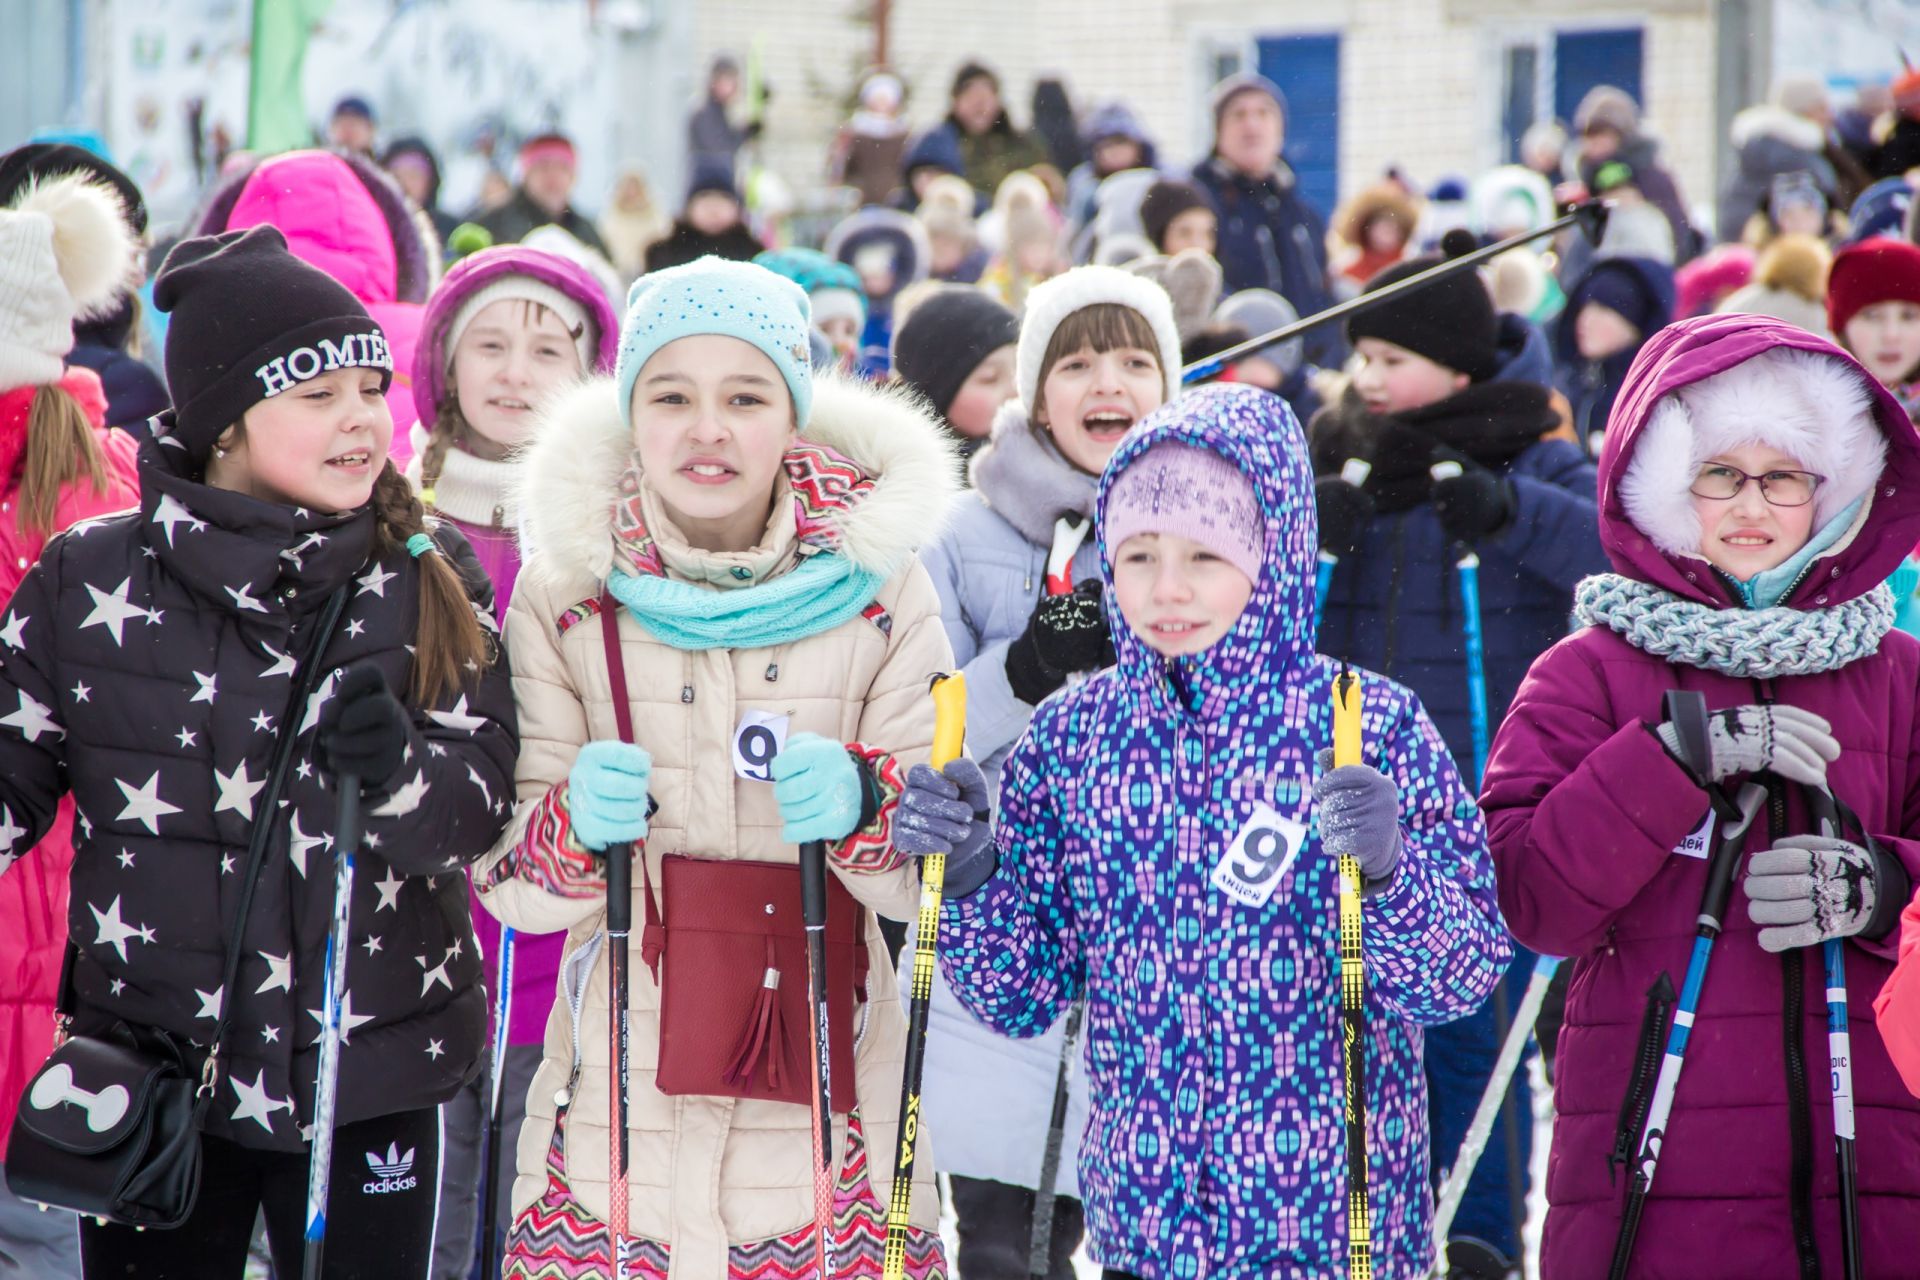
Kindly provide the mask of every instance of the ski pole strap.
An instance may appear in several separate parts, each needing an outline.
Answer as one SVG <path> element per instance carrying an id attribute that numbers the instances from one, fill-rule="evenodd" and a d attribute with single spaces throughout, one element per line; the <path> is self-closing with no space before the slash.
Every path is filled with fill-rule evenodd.
<path id="1" fill-rule="evenodd" d="M 1679 762 L 1699 786 L 1706 790 L 1723 818 L 1730 816 L 1721 806 L 1717 790 L 1712 786 L 1711 755 L 1705 698 L 1699 691 L 1675 689 L 1665 692 L 1663 707 L 1666 721 L 1674 727 L 1679 746 Z"/>

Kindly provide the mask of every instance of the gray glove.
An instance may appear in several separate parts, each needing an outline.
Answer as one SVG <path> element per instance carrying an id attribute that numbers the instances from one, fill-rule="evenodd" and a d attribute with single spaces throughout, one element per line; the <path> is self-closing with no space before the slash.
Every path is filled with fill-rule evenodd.
<path id="1" fill-rule="evenodd" d="M 1385 887 L 1397 867 L 1402 847 L 1398 787 L 1389 777 L 1365 764 L 1332 768 L 1332 750 L 1322 749 L 1316 759 L 1322 773 L 1313 785 L 1313 799 L 1317 808 L 1322 847 L 1330 857 L 1354 856 L 1359 866 L 1365 892 L 1369 895 Z"/>
<path id="2" fill-rule="evenodd" d="M 1824 717 L 1791 705 L 1748 705 L 1727 708 L 1708 716 L 1710 766 L 1707 770 L 1707 782 L 1720 782 L 1733 775 L 1754 773 L 1769 769 L 1785 779 L 1824 789 L 1827 767 L 1840 756 L 1840 747 Z M 1654 731 L 1671 757 L 1691 771 L 1699 764 L 1685 759 L 1677 729 L 1669 722 L 1656 727 Z"/>
<path id="3" fill-rule="evenodd" d="M 977 763 L 963 756 L 948 763 L 942 772 L 922 763 L 911 767 L 894 821 L 896 850 L 918 858 L 937 853 L 947 855 L 944 888 L 945 896 L 956 899 L 968 897 L 991 877 L 998 863 L 992 842 L 987 783 Z"/>
<path id="4" fill-rule="evenodd" d="M 1798 836 L 1780 840 L 1774 847 L 1751 856 L 1745 881 L 1750 920 L 1762 927 L 1758 936 L 1761 946 L 1770 953 L 1814 946 L 1830 940 L 1864 934 L 1871 941 L 1887 934 L 1905 903 L 1908 879 L 1902 866 L 1862 846 L 1831 836 Z"/>

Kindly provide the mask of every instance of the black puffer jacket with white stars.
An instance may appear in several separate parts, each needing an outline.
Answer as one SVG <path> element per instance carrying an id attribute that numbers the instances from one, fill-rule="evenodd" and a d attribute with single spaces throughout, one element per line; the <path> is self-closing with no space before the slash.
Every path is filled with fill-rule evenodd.
<path id="1" fill-rule="evenodd" d="M 69 788 L 79 808 L 68 929 L 78 948 L 75 1030 L 96 1032 L 118 1020 L 163 1030 L 184 1042 L 209 1040 L 221 1000 L 236 1000 L 226 1060 L 206 1130 L 255 1148 L 298 1149 L 313 1108 L 324 955 L 331 917 L 337 793 L 311 759 L 317 716 L 347 666 L 374 663 L 396 692 L 409 687 L 420 568 L 402 548 L 375 559 L 372 508 L 327 517 L 205 486 L 188 477 L 182 453 L 156 437 L 141 446 L 141 510 L 92 520 L 51 541 L 0 619 L 0 870 L 40 838 Z M 509 816 L 518 728 L 504 651 L 454 698 L 413 712 L 413 740 L 390 794 L 367 797 L 351 907 L 338 1121 L 344 1123 L 444 1102 L 477 1067 L 487 1018 L 463 867 L 489 850 Z M 237 992 L 222 991 L 223 959 L 256 820 L 274 827 L 246 929 Z M 344 583 L 350 594 L 306 706 L 290 706 L 295 668 L 331 592 Z M 276 734 L 289 724 L 300 736 L 279 813 L 258 812 Z M 443 524 L 433 536 L 457 566 L 473 558 L 461 535 Z M 489 622 L 493 608 L 484 586 L 470 588 Z"/>

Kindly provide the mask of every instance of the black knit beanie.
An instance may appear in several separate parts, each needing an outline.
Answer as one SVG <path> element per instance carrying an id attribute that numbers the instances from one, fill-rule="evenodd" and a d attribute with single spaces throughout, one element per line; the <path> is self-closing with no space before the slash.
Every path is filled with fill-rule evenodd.
<path id="1" fill-rule="evenodd" d="M 171 316 L 165 354 L 166 375 L 176 408 L 171 432 L 196 463 L 203 462 L 216 440 L 252 406 L 323 373 L 353 366 L 380 370 L 383 390 L 392 382 L 392 358 L 384 334 L 363 305 L 343 284 L 291 254 L 280 230 L 264 224 L 249 229 L 184 240 L 172 249 L 155 281 L 154 305 Z"/>
<path id="2" fill-rule="evenodd" d="M 1140 216 L 1144 232 L 1157 251 L 1165 252 L 1165 236 L 1172 221 L 1181 214 L 1194 209 L 1212 209 L 1211 204 L 1206 196 L 1194 183 L 1162 179 L 1152 184 L 1142 198 Z"/>
<path id="3" fill-rule="evenodd" d="M 892 367 L 902 380 L 923 393 L 943 418 L 966 380 L 995 349 L 1018 342 L 1019 326 L 1017 316 L 997 300 L 975 287 L 957 286 L 938 289 L 920 301 L 892 336 Z"/>
<path id="4" fill-rule="evenodd" d="M 1498 322 L 1491 294 L 1475 270 L 1465 269 L 1382 303 L 1356 312 L 1346 324 L 1350 344 L 1369 337 L 1395 344 L 1479 382 L 1492 378 L 1499 365 Z M 1449 260 L 1437 255 L 1405 261 L 1376 275 L 1363 292 L 1370 294 Z"/>

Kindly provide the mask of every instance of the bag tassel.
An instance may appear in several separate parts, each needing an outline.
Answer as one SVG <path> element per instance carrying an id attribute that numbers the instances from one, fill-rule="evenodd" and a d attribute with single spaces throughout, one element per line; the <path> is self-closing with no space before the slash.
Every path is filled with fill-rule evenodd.
<path id="1" fill-rule="evenodd" d="M 769 937 L 766 942 L 767 965 L 756 1002 L 723 1076 L 726 1082 L 743 1090 L 751 1089 L 759 1061 L 764 1057 L 767 1065 L 766 1087 L 777 1090 L 783 1087 L 783 1069 L 788 1053 L 788 1035 L 778 997 L 781 974 L 775 963 L 773 940 Z"/>

